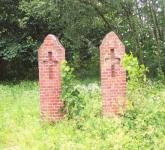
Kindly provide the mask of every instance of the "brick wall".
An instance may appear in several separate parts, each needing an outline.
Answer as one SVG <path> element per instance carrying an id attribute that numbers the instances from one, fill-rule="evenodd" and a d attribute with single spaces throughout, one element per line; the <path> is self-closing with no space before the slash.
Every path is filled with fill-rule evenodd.
<path id="1" fill-rule="evenodd" d="M 55 36 L 50 34 L 45 39 L 38 51 L 39 73 L 40 96 L 40 100 L 41 116 L 43 120 L 53 121 L 51 122 L 57 121 L 63 118 L 63 114 L 60 112 L 60 108 L 63 106 L 63 102 L 60 100 L 61 88 L 61 62 L 66 59 L 65 58 L 65 50 L 58 40 Z"/>
<path id="2" fill-rule="evenodd" d="M 114 32 L 110 32 L 104 38 L 100 47 L 100 53 L 101 73 L 101 83 L 103 102 L 103 116 L 108 116 L 120 113 L 122 111 L 125 109 L 126 91 L 126 73 L 124 69 L 120 63 L 125 53 L 125 47 L 118 37 Z"/>

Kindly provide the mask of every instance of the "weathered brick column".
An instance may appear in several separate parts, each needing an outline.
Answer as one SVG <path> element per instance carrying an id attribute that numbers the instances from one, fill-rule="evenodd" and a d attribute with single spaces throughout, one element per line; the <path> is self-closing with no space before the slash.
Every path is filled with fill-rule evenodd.
<path id="1" fill-rule="evenodd" d="M 40 100 L 41 116 L 43 120 L 53 121 L 51 122 L 57 121 L 63 118 L 63 114 L 60 112 L 60 108 L 63 106 L 63 102 L 60 100 L 61 88 L 61 62 L 66 59 L 65 58 L 65 50 L 58 40 L 55 36 L 50 34 L 45 39 L 38 51 L 39 73 L 40 96 Z"/>
<path id="2" fill-rule="evenodd" d="M 100 47 L 100 52 L 101 72 L 101 83 L 103 102 L 103 116 L 108 116 L 120 113 L 122 111 L 125 109 L 126 91 L 126 72 L 122 66 L 121 61 L 125 53 L 125 47 L 118 37 L 114 32 L 110 32 L 104 38 Z"/>

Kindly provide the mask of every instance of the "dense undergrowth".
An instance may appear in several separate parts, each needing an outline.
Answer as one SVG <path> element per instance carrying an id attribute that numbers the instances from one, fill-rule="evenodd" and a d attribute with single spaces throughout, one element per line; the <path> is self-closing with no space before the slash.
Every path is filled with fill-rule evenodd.
<path id="1" fill-rule="evenodd" d="M 16 84 L 11 84 L 4 83 L 0 85 L 0 149 L 5 149 L 10 148 L 22 150 L 107 150 L 112 149 L 116 150 L 123 149 L 128 149 L 132 150 L 141 149 L 150 149 L 161 150 L 165 149 L 165 95 L 165 86 L 160 82 L 148 81 L 135 89 L 128 89 L 127 94 L 127 111 L 123 116 L 111 118 L 102 118 L 101 113 L 101 105 L 100 86 L 97 81 L 86 80 L 86 81 L 77 80 L 76 85 L 81 92 L 81 95 L 86 105 L 81 113 L 83 114 L 76 118 L 63 120 L 53 125 L 41 122 L 39 112 L 39 97 L 38 82 L 33 82 L 29 81 Z"/>

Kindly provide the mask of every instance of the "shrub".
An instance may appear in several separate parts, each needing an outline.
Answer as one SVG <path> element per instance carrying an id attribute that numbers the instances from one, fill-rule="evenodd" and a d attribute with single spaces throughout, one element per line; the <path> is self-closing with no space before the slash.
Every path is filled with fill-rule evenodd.
<path id="1" fill-rule="evenodd" d="M 73 72 L 74 71 L 73 68 L 69 67 L 69 66 L 65 60 L 62 64 L 62 99 L 64 102 L 64 106 L 63 111 L 65 112 L 68 119 L 71 119 L 77 116 L 81 116 L 82 110 L 83 110 L 85 106 L 85 102 L 83 100 L 81 93 L 78 88 L 75 84 L 75 82 L 76 80 L 74 75 Z"/>
<path id="2" fill-rule="evenodd" d="M 127 72 L 127 77 L 129 86 L 131 89 L 135 89 L 138 85 L 140 85 L 141 82 L 146 81 L 146 72 L 148 72 L 148 70 L 144 65 L 144 64 L 139 65 L 138 60 L 137 58 L 132 55 L 132 52 L 130 55 L 126 54 L 123 59 L 122 62 L 122 63 L 124 67 Z"/>

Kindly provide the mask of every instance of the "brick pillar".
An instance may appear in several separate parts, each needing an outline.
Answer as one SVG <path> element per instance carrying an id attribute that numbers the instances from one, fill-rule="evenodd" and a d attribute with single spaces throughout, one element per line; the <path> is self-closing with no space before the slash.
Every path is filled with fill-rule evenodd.
<path id="1" fill-rule="evenodd" d="M 38 51 L 39 71 L 39 75 L 40 95 L 40 100 L 41 116 L 43 120 L 47 120 L 52 122 L 57 121 L 63 118 L 63 114 L 60 112 L 60 108 L 63 106 L 63 102 L 60 100 L 61 88 L 61 61 L 65 60 L 65 50 L 57 38 L 53 35 L 49 34 L 44 40 L 43 44 L 41 46 Z"/>
<path id="2" fill-rule="evenodd" d="M 100 46 L 100 52 L 101 72 L 101 83 L 103 102 L 103 116 L 108 116 L 120 113 L 122 111 L 125 109 L 126 91 L 126 72 L 122 66 L 121 61 L 125 53 L 125 47 L 118 37 L 114 32 L 109 32 L 104 38 L 101 45 Z"/>

